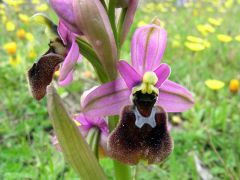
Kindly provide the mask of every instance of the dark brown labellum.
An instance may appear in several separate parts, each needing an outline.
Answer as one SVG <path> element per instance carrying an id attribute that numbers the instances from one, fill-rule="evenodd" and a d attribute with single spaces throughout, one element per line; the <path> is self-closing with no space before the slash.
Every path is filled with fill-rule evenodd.
<path id="1" fill-rule="evenodd" d="M 31 90 L 32 94 L 35 99 L 40 100 L 45 96 L 46 92 L 46 88 L 51 82 L 53 78 L 54 73 L 59 64 L 59 63 L 63 62 L 64 58 L 63 56 L 52 53 L 50 53 L 43 56 L 39 59 L 37 63 L 34 63 L 32 67 L 28 72 L 28 77 Z"/>
<path id="2" fill-rule="evenodd" d="M 123 110 L 120 121 L 116 128 L 110 135 L 108 143 L 108 147 L 109 155 L 113 158 L 123 163 L 130 164 L 137 164 L 141 160 L 146 160 L 149 164 L 163 162 L 161 161 L 165 160 L 172 151 L 173 147 L 173 143 L 170 135 L 167 128 L 167 115 L 161 107 L 156 106 L 152 109 L 156 110 L 154 115 L 156 124 L 154 128 L 146 122 L 140 129 L 136 124 L 135 106 L 126 106 Z"/>

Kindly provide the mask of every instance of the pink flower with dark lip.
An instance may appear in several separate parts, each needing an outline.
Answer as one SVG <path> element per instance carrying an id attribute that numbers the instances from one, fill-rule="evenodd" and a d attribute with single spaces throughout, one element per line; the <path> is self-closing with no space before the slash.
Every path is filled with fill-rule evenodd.
<path id="1" fill-rule="evenodd" d="M 91 128 L 98 128 L 98 129 L 100 132 L 100 141 L 99 143 L 101 146 L 105 151 L 106 153 L 107 147 L 107 139 L 109 134 L 108 127 L 108 126 L 105 119 L 103 118 L 98 117 L 94 118 L 89 118 L 87 117 L 83 114 L 79 114 L 79 115 L 75 117 L 75 120 L 81 124 L 79 127 L 79 129 L 83 136 L 86 137 Z"/>
<path id="2" fill-rule="evenodd" d="M 33 95 L 37 100 L 41 100 L 45 96 L 46 92 L 46 88 L 51 82 L 53 78 L 54 73 L 60 64 L 62 64 L 60 70 L 60 75 L 58 81 L 60 86 L 65 86 L 69 84 L 73 79 L 73 69 L 76 62 L 80 61 L 82 56 L 80 55 L 79 50 L 78 44 L 75 42 L 77 35 L 73 33 L 60 21 L 58 27 L 54 25 L 52 28 L 54 28 L 53 31 L 56 32 L 58 31 L 57 38 L 50 40 L 49 47 L 48 51 L 41 56 L 36 63 L 34 63 L 32 67 L 28 72 L 28 76 L 31 89 Z"/>
<path id="3" fill-rule="evenodd" d="M 78 122 L 81 125 L 78 125 L 79 130 L 84 137 L 86 138 L 89 132 L 92 128 L 96 128 L 99 130 L 100 134 L 100 139 L 99 144 L 106 154 L 107 150 L 107 139 L 109 134 L 108 127 L 108 126 L 105 119 L 103 118 L 98 117 L 94 118 L 89 118 L 85 116 L 81 113 L 82 114 L 78 114 L 75 118 L 74 116 L 74 120 Z M 56 136 L 53 136 L 52 139 L 52 143 L 56 148 L 59 151 L 61 151 L 61 148 L 59 144 L 58 140 Z"/>
<path id="4" fill-rule="evenodd" d="M 131 44 L 131 66 L 125 61 L 120 61 L 118 64 L 118 69 L 121 75 L 121 77 L 113 81 L 100 86 L 96 88 L 86 96 L 84 103 L 82 105 L 82 112 L 90 116 L 97 113 L 100 116 L 108 116 L 120 114 L 122 108 L 128 104 L 131 104 L 130 99 L 131 94 L 134 87 L 142 83 L 144 74 L 147 72 L 154 72 L 158 80 L 155 86 L 159 91 L 157 105 L 161 106 L 167 112 L 182 112 L 188 110 L 193 106 L 194 102 L 192 95 L 187 89 L 176 83 L 168 80 L 170 73 L 170 67 L 166 64 L 161 64 L 161 60 L 166 46 L 167 38 L 167 32 L 162 28 L 154 24 L 152 24 L 138 28 L 134 34 Z"/>

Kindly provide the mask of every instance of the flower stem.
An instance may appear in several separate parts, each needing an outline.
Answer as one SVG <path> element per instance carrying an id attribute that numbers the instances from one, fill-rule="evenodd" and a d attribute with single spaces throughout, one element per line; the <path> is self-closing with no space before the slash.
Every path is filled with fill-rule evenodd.
<path id="1" fill-rule="evenodd" d="M 131 168 L 127 165 L 121 163 L 115 160 L 113 160 L 114 169 L 115 175 L 116 180 L 129 180 L 133 179 L 131 177 Z M 116 126 L 118 122 L 119 116 L 113 116 L 109 118 L 109 123 L 110 131 L 113 131 Z"/>
<path id="2" fill-rule="evenodd" d="M 115 19 L 116 19 L 115 16 L 115 12 L 116 0 L 109 0 L 109 5 L 108 14 L 111 25 L 113 32 L 115 40 L 117 46 L 117 48 L 119 44 L 118 41 L 118 37 L 116 24 Z"/>
<path id="3" fill-rule="evenodd" d="M 90 146 L 96 157 L 98 160 L 98 155 L 99 155 L 98 151 L 99 145 L 100 136 L 100 132 L 98 128 L 91 128 L 88 133 L 86 140 Z"/>
<path id="4" fill-rule="evenodd" d="M 93 50 L 91 46 L 86 42 L 83 40 L 79 38 L 77 38 L 76 42 L 77 42 L 81 53 L 92 65 L 101 83 L 105 83 L 109 81 L 109 80 L 108 76 L 104 70 L 104 69 L 101 63 L 96 54 Z"/>

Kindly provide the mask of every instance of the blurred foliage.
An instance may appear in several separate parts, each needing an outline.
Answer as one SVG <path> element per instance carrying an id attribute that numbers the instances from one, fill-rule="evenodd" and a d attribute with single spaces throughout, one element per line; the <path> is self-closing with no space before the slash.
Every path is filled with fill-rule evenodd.
<path id="1" fill-rule="evenodd" d="M 204 0 L 180 4 L 173 1 L 153 1 L 143 2 L 136 16 L 135 21 L 128 39 L 123 48 L 121 58 L 130 60 L 130 39 L 136 27 L 149 23 L 156 16 L 160 19 L 162 24 L 168 32 L 168 45 L 162 61 L 169 64 L 172 68 L 171 79 L 184 85 L 194 93 L 196 103 L 194 108 L 182 114 L 169 114 L 172 125 L 171 131 L 175 142 L 175 148 L 173 153 L 166 162 L 160 165 L 149 165 L 141 164 L 133 168 L 139 180 L 144 179 L 199 179 L 193 155 L 197 155 L 203 164 L 216 179 L 238 179 L 240 175 L 240 145 L 239 141 L 240 133 L 240 116 L 239 111 L 240 107 L 239 84 L 240 76 L 239 72 L 240 66 L 240 31 L 238 23 L 240 15 L 240 2 L 232 0 L 221 1 L 213 0 Z M 62 154 L 56 151 L 51 143 L 52 127 L 48 118 L 45 99 L 40 102 L 36 102 L 29 93 L 26 77 L 26 73 L 36 59 L 47 50 L 48 39 L 43 26 L 31 23 L 30 18 L 36 12 L 45 12 L 56 22 L 56 17 L 45 2 L 36 0 L 30 1 L 20 0 L 16 1 L 4 0 L 0 5 L 1 31 L 0 44 L 1 42 L 0 53 L 1 58 L 0 65 L 0 110 L 0 179 L 73 179 L 78 177 L 65 163 Z M 78 65 L 74 82 L 69 87 L 57 89 L 73 114 L 79 111 L 79 97 L 82 92 L 96 84 L 95 76 L 90 65 L 85 63 Z M 109 178 L 113 178 L 112 162 L 108 158 L 100 160 Z M 234 78 L 234 91 L 231 90 L 233 85 L 229 84 Z"/>

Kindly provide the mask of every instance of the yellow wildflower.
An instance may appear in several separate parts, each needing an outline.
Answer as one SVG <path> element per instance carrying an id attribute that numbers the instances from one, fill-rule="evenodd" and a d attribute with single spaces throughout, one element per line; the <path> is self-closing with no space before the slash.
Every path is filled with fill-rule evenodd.
<path id="1" fill-rule="evenodd" d="M 235 40 L 240 42 L 240 35 L 237 35 L 235 38 Z"/>
<path id="2" fill-rule="evenodd" d="M 147 3 L 143 9 L 143 11 L 147 13 L 152 13 L 150 12 L 154 11 L 155 7 L 155 4 L 153 3 Z"/>
<path id="3" fill-rule="evenodd" d="M 42 12 L 46 11 L 47 9 L 48 11 L 48 6 L 45 2 L 45 4 L 42 4 L 36 7 L 36 10 Z"/>
<path id="4" fill-rule="evenodd" d="M 201 34 L 205 36 L 209 34 L 207 33 L 211 33 L 215 32 L 215 28 L 209 24 L 203 24 L 205 25 L 199 24 L 201 25 L 197 25 L 197 29 Z"/>
<path id="5" fill-rule="evenodd" d="M 34 50 L 30 50 L 32 51 L 29 51 L 28 56 L 30 59 L 35 59 L 37 56 L 36 52 Z"/>
<path id="6" fill-rule="evenodd" d="M 7 20 L 7 18 L 4 14 L 2 17 L 2 23 L 5 24 Z"/>
<path id="7" fill-rule="evenodd" d="M 202 44 L 207 48 L 209 48 L 211 45 L 209 41 L 205 40 L 204 40 Z"/>
<path id="8" fill-rule="evenodd" d="M 162 3 L 158 3 L 156 7 L 156 11 L 157 10 L 163 13 L 166 12 L 167 12 L 167 10 L 163 5 Z"/>
<path id="9" fill-rule="evenodd" d="M 232 41 L 232 37 L 228 35 L 222 34 L 218 34 L 217 37 L 219 41 L 226 43 L 228 43 Z"/>
<path id="10" fill-rule="evenodd" d="M 215 10 L 211 7 L 207 7 L 207 11 L 209 12 L 213 12 Z"/>
<path id="11" fill-rule="evenodd" d="M 180 41 L 174 39 L 173 41 L 172 39 L 172 46 L 173 48 L 177 48 L 181 46 L 181 45 Z"/>
<path id="12" fill-rule="evenodd" d="M 11 55 L 15 55 L 16 54 L 17 46 L 16 42 L 8 42 L 10 43 L 6 43 L 3 47 L 7 53 Z"/>
<path id="13" fill-rule="evenodd" d="M 17 16 L 19 16 L 19 18 L 22 22 L 26 24 L 29 23 L 29 17 L 26 15 L 21 13 Z"/>
<path id="14" fill-rule="evenodd" d="M 208 88 L 212 90 L 217 90 L 215 91 L 222 89 L 225 85 L 225 83 L 221 81 L 213 79 L 211 80 L 207 80 L 206 79 L 205 84 Z"/>
<path id="15" fill-rule="evenodd" d="M 140 27 L 148 24 L 144 21 L 142 20 L 140 21 L 139 21 L 137 26 Z"/>
<path id="16" fill-rule="evenodd" d="M 187 40 L 194 43 L 202 43 L 204 40 L 198 37 L 194 36 L 187 36 Z"/>
<path id="17" fill-rule="evenodd" d="M 222 24 L 223 20 L 222 18 L 217 19 L 213 18 L 208 18 L 208 22 L 213 25 L 216 26 L 220 26 Z"/>
<path id="18" fill-rule="evenodd" d="M 14 67 L 16 67 L 19 63 L 20 65 L 20 56 L 16 55 L 18 56 L 11 56 L 9 60 L 10 65 Z"/>
<path id="19" fill-rule="evenodd" d="M 59 77 L 60 73 L 60 71 L 58 70 L 56 71 L 55 71 L 54 75 L 55 77 Z"/>
<path id="20" fill-rule="evenodd" d="M 32 2 L 31 0 L 32 4 L 40 4 L 40 1 L 38 0 L 32 0 Z"/>
<path id="21" fill-rule="evenodd" d="M 201 51 L 205 49 L 205 46 L 202 44 L 189 42 L 185 42 L 185 46 L 192 51 L 196 52 Z"/>
<path id="22" fill-rule="evenodd" d="M 14 31 L 15 29 L 15 25 L 12 21 L 8 21 L 6 24 L 6 30 L 9 31 Z"/>
<path id="23" fill-rule="evenodd" d="M 176 12 L 176 8 L 175 7 L 171 7 L 171 10 L 172 12 Z"/>
<path id="24" fill-rule="evenodd" d="M 229 90 L 233 93 L 237 93 L 239 89 L 239 81 L 236 79 L 232 79 L 230 82 L 229 86 Z"/>
<path id="25" fill-rule="evenodd" d="M 24 29 L 19 29 L 16 34 L 17 34 L 17 37 L 21 39 L 24 39 L 26 37 L 26 33 Z"/>
<path id="26" fill-rule="evenodd" d="M 209 24 L 205 24 L 204 26 L 206 30 L 207 31 L 211 33 L 215 32 L 215 28 Z"/>
<path id="27" fill-rule="evenodd" d="M 182 123 L 182 120 L 180 116 L 174 115 L 173 115 L 171 119 L 173 124 L 176 125 L 178 125 Z"/>
<path id="28" fill-rule="evenodd" d="M 194 9 L 192 13 L 194 17 L 195 16 L 198 16 L 199 15 L 199 11 L 196 9 Z"/>
<path id="29" fill-rule="evenodd" d="M 226 0 L 224 4 L 226 8 L 231 8 L 234 2 L 233 0 Z"/>
<path id="30" fill-rule="evenodd" d="M 220 13 L 225 13 L 226 11 L 227 10 L 223 7 L 221 7 L 218 9 Z"/>
<path id="31" fill-rule="evenodd" d="M 30 32 L 26 33 L 26 39 L 29 41 L 33 41 L 34 40 L 34 36 L 30 33 L 28 33 Z"/>

